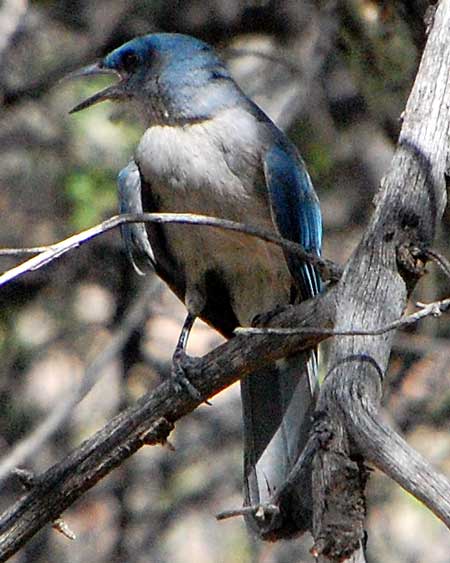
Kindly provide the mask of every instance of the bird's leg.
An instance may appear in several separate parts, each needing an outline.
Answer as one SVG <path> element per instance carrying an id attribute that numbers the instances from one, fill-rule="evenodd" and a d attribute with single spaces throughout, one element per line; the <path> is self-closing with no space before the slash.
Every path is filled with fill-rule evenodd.
<path id="1" fill-rule="evenodd" d="M 193 360 L 186 352 L 187 343 L 190 333 L 195 321 L 196 317 L 190 313 L 188 313 L 184 322 L 175 350 L 172 359 L 172 369 L 171 374 L 173 387 L 177 392 L 184 388 L 190 394 L 193 399 L 197 400 L 201 399 L 201 394 L 189 380 L 186 374 L 192 368 Z"/>

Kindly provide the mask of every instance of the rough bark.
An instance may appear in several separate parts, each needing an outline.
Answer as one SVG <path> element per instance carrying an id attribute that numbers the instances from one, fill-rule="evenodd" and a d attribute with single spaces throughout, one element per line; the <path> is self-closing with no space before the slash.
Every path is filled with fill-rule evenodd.
<path id="1" fill-rule="evenodd" d="M 450 0 L 443 0 L 438 6 L 414 86 L 403 116 L 403 125 L 394 157 L 376 198 L 376 208 L 365 235 L 347 265 L 336 290 L 336 305 L 335 330 L 344 330 L 360 326 L 370 329 L 387 324 L 400 316 L 406 307 L 408 297 L 421 274 L 420 255 L 431 245 L 446 202 L 446 177 L 449 162 L 450 90 Z M 363 539 L 363 487 L 366 477 L 365 461 L 376 466 L 429 506 L 446 524 L 450 526 L 450 501 L 448 481 L 434 473 L 422 457 L 412 449 L 380 419 L 378 412 L 382 391 L 383 380 L 390 354 L 393 332 L 380 336 L 335 337 L 330 354 L 327 378 L 322 388 L 317 409 L 320 414 L 315 431 L 329 434 L 313 463 L 314 532 L 316 553 L 338 561 L 353 551 Z"/>

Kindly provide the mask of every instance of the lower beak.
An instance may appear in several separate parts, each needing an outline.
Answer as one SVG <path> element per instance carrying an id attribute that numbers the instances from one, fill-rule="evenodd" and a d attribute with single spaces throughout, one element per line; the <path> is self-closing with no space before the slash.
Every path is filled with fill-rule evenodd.
<path id="1" fill-rule="evenodd" d="M 122 82 L 109 86 L 83 101 L 69 111 L 70 114 L 80 111 L 103 101 L 108 100 L 116 100 L 123 99 L 127 97 L 123 88 L 123 82 Z M 116 71 L 104 67 L 98 62 L 75 71 L 66 76 L 65 79 L 69 79 L 89 76 L 106 75 L 112 75 L 119 76 Z"/>

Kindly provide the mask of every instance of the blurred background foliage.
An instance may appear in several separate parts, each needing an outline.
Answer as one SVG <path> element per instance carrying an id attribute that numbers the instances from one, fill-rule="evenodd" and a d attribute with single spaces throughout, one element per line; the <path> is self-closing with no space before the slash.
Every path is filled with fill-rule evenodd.
<path id="1" fill-rule="evenodd" d="M 425 0 L 207 0 L 150 0 L 48 1 L 4 0 L 0 8 L 0 246 L 23 247 L 52 243 L 116 213 L 116 174 L 127 162 L 145 125 L 109 103 L 70 117 L 67 110 L 101 86 L 100 81 L 60 82 L 61 77 L 137 35 L 159 30 L 193 34 L 215 45 L 227 60 L 238 82 L 296 142 L 306 161 L 321 200 L 325 229 L 324 255 L 343 264 L 358 241 L 371 214 L 373 197 L 390 161 L 401 122 L 401 116 L 425 42 Z M 71 542 L 47 527 L 12 559 L 18 562 L 234 562 L 290 563 L 310 561 L 311 538 L 271 545 L 251 541 L 240 519 L 216 522 L 214 514 L 241 505 L 241 426 L 239 392 L 237 385 L 213 399 L 213 407 L 202 407 L 178 424 L 171 438 L 175 451 L 162 447 L 144 449 L 101 482 L 64 515 L 79 540 Z M 0 452 L 5 456 L 16 441 L 29 433 L 83 376 L 86 364 L 102 350 L 152 276 L 137 277 L 128 262 L 117 230 L 95 240 L 63 258 L 0 289 Z M 103 366 L 104 377 L 27 467 L 38 473 L 61 459 L 74 447 L 168 374 L 170 359 L 184 315 L 183 308 L 164 286 L 157 285 L 143 313 L 139 328 L 131 332 L 119 355 Z M 385 397 L 385 415 L 434 464 L 450 475 L 449 323 L 444 318 L 429 320 L 397 337 Z M 375 471 L 368 486 L 368 562 L 377 563 L 449 562 L 450 533 L 417 502 Z M 413 297 L 424 301 L 449 295 L 449 282 L 431 266 Z M 202 354 L 219 342 L 219 336 L 199 322 L 190 344 L 191 354 Z M 10 479 L 0 493 L 0 509 L 10 506 L 21 490 L 16 480 Z M 447 253 L 450 216 L 446 213 L 437 247 Z M 1 258 L 3 271 L 17 262 L 10 258 Z"/>

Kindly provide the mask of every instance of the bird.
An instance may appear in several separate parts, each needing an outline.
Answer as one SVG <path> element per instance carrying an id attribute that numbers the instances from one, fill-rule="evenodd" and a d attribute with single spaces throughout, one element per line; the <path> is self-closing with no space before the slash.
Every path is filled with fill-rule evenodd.
<path id="1" fill-rule="evenodd" d="M 297 149 L 287 137 L 235 82 L 225 64 L 210 45 L 191 36 L 174 33 L 152 33 L 129 40 L 94 63 L 71 74 L 80 77 L 109 74 L 119 80 L 74 106 L 72 114 L 106 100 L 131 103 L 146 128 L 130 161 L 118 175 L 119 208 L 122 213 L 159 212 L 192 213 L 227 219 L 259 227 L 302 245 L 306 251 L 321 255 L 322 223 L 319 201 L 304 163 Z M 174 355 L 175 370 L 181 378 L 189 333 L 196 319 L 200 317 L 229 340 L 237 327 L 249 327 L 260 316 L 284 306 L 315 297 L 321 290 L 321 278 L 314 266 L 274 245 L 242 233 L 207 227 L 141 223 L 122 225 L 122 235 L 129 255 L 138 272 L 151 267 L 186 306 L 187 314 Z M 266 365 L 241 380 L 244 457 L 244 504 L 246 525 L 262 539 L 274 540 L 293 537 L 301 531 L 301 512 L 312 509 L 294 493 L 283 513 L 272 514 L 268 508 L 292 469 L 308 438 L 318 390 L 317 349 L 311 349 Z"/>

